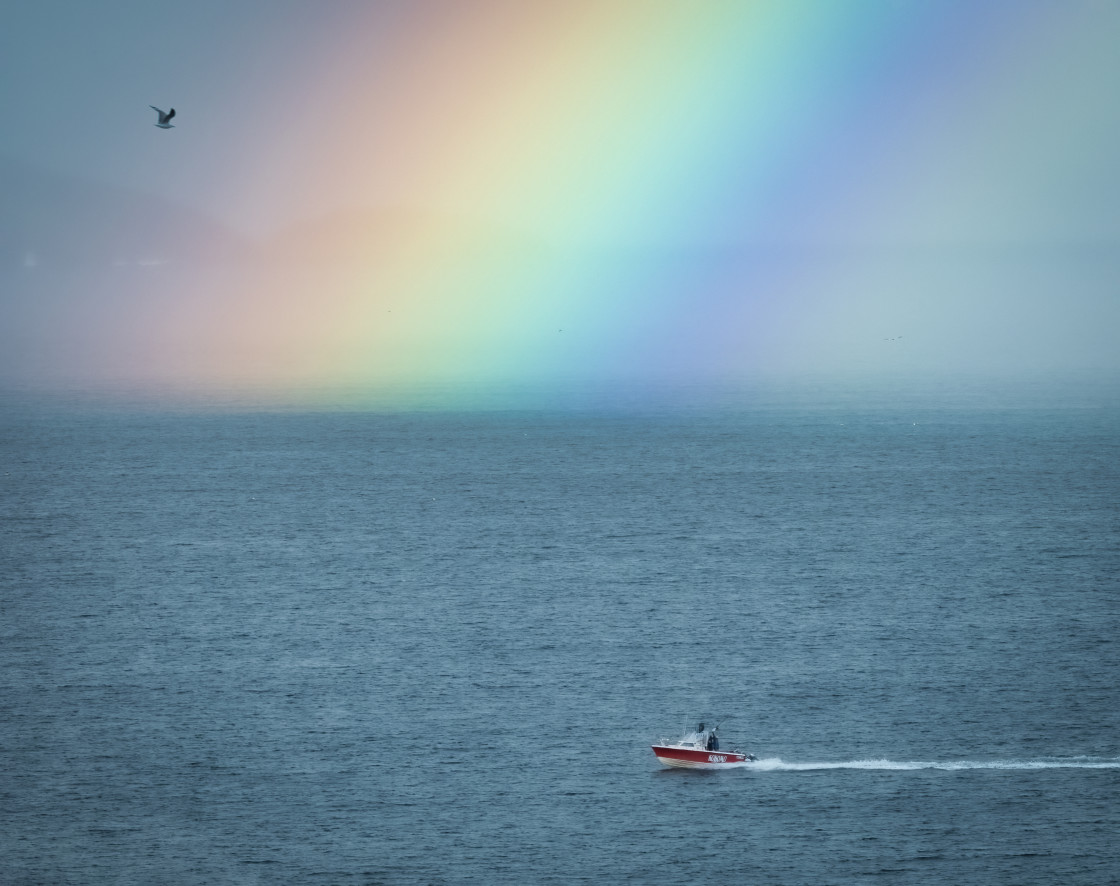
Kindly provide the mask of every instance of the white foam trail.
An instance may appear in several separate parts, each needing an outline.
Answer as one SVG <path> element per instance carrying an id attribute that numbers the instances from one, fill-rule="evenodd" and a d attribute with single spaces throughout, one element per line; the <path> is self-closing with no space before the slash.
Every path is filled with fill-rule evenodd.
<path id="1" fill-rule="evenodd" d="M 1120 758 L 1081 758 L 1066 759 L 983 761 L 970 761 L 966 760 L 945 762 L 897 761 L 882 759 L 839 762 L 822 762 L 788 763 L 779 758 L 770 758 L 739 764 L 744 768 L 760 771 L 807 771 L 845 769 L 868 770 L 897 770 L 902 771 L 931 769 L 951 771 L 984 769 L 1005 770 L 1034 770 L 1071 768 L 1086 769 L 1120 769 Z"/>

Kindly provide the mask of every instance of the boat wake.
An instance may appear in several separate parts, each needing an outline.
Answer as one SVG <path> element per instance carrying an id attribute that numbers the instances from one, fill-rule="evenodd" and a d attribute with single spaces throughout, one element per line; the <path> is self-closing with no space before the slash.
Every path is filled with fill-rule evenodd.
<path id="1" fill-rule="evenodd" d="M 866 770 L 888 770 L 905 771 L 929 769 L 951 771 L 992 769 L 1002 770 L 1091 769 L 1120 769 L 1120 758 L 1105 758 L 1078 757 L 1061 759 L 973 761 L 967 760 L 942 762 L 896 761 L 882 759 L 839 762 L 786 762 L 779 758 L 770 758 L 736 764 L 737 767 L 760 771 L 806 771 L 843 769 Z"/>

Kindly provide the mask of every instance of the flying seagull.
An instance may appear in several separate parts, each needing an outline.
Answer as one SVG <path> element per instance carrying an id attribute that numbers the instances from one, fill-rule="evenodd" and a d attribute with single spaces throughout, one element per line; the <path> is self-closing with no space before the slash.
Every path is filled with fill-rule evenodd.
<path id="1" fill-rule="evenodd" d="M 158 108 L 150 105 L 152 109 L 157 111 L 158 115 L 158 122 L 154 125 L 160 128 L 167 129 L 175 127 L 169 121 L 175 116 L 176 112 L 173 107 L 169 112 L 165 112 Z"/>

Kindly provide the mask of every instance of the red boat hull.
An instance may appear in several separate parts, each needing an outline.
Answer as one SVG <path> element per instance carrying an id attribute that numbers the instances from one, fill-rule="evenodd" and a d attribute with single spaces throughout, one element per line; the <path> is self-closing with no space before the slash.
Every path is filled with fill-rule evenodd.
<path id="1" fill-rule="evenodd" d="M 729 751 L 712 751 L 669 745 L 653 745 L 652 750 L 663 764 L 674 767 L 704 769 L 724 768 L 747 762 L 754 758 L 746 754 Z"/>

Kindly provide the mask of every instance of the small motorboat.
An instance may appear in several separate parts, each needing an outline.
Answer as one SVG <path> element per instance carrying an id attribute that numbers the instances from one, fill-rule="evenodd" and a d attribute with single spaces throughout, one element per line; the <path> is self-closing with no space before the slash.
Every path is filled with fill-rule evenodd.
<path id="1" fill-rule="evenodd" d="M 662 739 L 659 743 L 652 745 L 652 750 L 662 764 L 672 767 L 699 769 L 714 769 L 727 768 L 755 761 L 755 755 L 737 751 L 720 749 L 716 733 L 718 726 L 707 731 L 701 722 L 696 732 L 687 733 L 677 741 Z"/>

